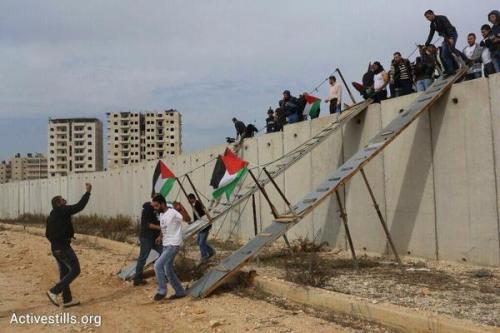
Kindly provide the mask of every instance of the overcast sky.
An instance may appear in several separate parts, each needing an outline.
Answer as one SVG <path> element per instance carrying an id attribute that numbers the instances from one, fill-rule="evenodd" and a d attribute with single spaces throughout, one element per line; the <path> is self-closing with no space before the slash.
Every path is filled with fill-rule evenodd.
<path id="1" fill-rule="evenodd" d="M 234 115 L 246 122 L 256 122 L 258 129 L 263 126 L 267 108 L 276 105 L 284 89 L 290 89 L 294 95 L 311 90 L 339 66 L 348 81 L 359 80 L 369 61 L 379 60 L 387 66 L 395 50 L 408 55 L 417 43 L 424 43 L 428 32 L 428 23 L 422 15 L 425 10 L 431 8 L 437 13 L 446 14 L 459 31 L 458 46 L 464 47 L 466 33 L 479 31 L 495 1 L 444 0 L 440 1 L 408 0 L 398 2 L 377 0 L 273 1 L 265 0 L 189 1 L 151 0 L 147 1 L 117 0 L 56 1 L 44 0 L 1 0 L 0 8 L 0 160 L 8 158 L 16 152 L 47 152 L 47 117 L 95 116 L 105 121 L 105 112 L 177 109 L 183 114 L 183 150 L 191 151 L 222 142 L 226 136 L 234 135 L 231 119 Z M 317 95 L 324 98 L 327 94 L 325 83 Z"/>

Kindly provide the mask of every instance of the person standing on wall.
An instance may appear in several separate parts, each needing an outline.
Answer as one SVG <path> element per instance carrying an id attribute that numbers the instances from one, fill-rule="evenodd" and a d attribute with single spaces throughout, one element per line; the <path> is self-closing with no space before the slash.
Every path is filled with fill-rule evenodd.
<path id="1" fill-rule="evenodd" d="M 480 43 L 482 50 L 481 60 L 483 64 L 484 68 L 484 73 L 485 77 L 489 77 L 489 75 L 496 73 L 494 63 L 492 58 L 493 42 L 494 37 L 491 32 L 491 27 L 486 24 L 481 27 L 481 32 L 483 39 Z"/>
<path id="2" fill-rule="evenodd" d="M 470 80 L 482 77 L 482 63 L 481 65 L 482 48 L 476 41 L 476 35 L 473 33 L 469 33 L 467 40 L 468 45 L 462 51 L 467 58 L 470 62 L 469 70 L 466 75 L 465 80 Z"/>
<path id="3" fill-rule="evenodd" d="M 209 224 L 206 228 L 198 232 L 197 241 L 200 251 L 201 255 L 200 264 L 201 265 L 207 262 L 211 257 L 215 255 L 216 251 L 207 243 L 209 233 L 213 225 Z M 200 201 L 196 199 L 196 196 L 192 193 L 188 194 L 188 199 L 193 208 L 193 222 L 199 219 L 205 215 L 205 209 L 203 205 Z"/>
<path id="4" fill-rule="evenodd" d="M 428 10 L 423 14 L 429 22 L 430 20 L 430 30 L 425 46 L 429 46 L 431 43 L 435 33 L 436 32 L 445 39 L 444 40 L 441 46 L 441 54 L 444 67 L 444 75 L 453 75 L 457 69 L 452 54 L 460 55 L 455 46 L 457 41 L 458 35 L 456 28 L 452 25 L 446 16 L 440 15 L 436 15 L 432 10 Z"/>
<path id="5" fill-rule="evenodd" d="M 329 77 L 329 85 L 330 83 L 328 96 L 325 100 L 325 103 L 329 103 L 329 108 L 330 114 L 338 113 L 340 116 L 341 110 L 341 105 L 342 87 L 340 84 L 336 82 L 336 77 L 332 75 L 332 76 Z"/>
<path id="6" fill-rule="evenodd" d="M 387 90 L 386 88 L 389 83 L 389 78 L 388 74 L 384 69 L 380 62 L 376 61 L 371 65 L 371 70 L 373 71 L 374 75 L 373 79 L 374 83 L 373 84 L 374 92 L 373 99 L 375 103 L 379 103 L 383 100 L 387 99 Z"/>
<path id="7" fill-rule="evenodd" d="M 162 241 L 163 246 L 162 253 L 155 263 L 154 268 L 158 285 L 158 290 L 153 300 L 159 301 L 166 297 L 167 291 L 166 283 L 168 279 L 175 292 L 169 299 L 183 298 L 186 293 L 174 270 L 174 264 L 175 258 L 183 243 L 182 221 L 190 222 L 191 218 L 181 203 L 174 202 L 172 209 L 166 202 L 165 198 L 160 193 L 153 198 L 152 203 L 153 208 L 159 213 L 161 235 L 157 239 L 158 242 Z"/>
<path id="8" fill-rule="evenodd" d="M 71 246 L 71 239 L 74 238 L 74 230 L 71 219 L 71 216 L 78 213 L 84 209 L 89 200 L 92 187 L 90 183 L 85 183 L 86 191 L 78 203 L 74 205 L 67 205 L 67 201 L 60 195 L 53 197 L 51 201 L 52 209 L 48 218 L 46 228 L 46 236 L 51 244 L 51 251 L 58 265 L 60 276 L 60 280 L 50 289 L 46 293 L 49 299 L 54 305 L 59 306 L 59 294 L 62 293 L 63 301 L 63 307 L 68 307 L 80 304 L 80 302 L 73 299 L 70 288 L 70 285 L 80 273 L 80 266 L 78 258 Z"/>
<path id="9" fill-rule="evenodd" d="M 401 52 L 395 52 L 393 55 L 393 59 L 391 62 L 391 67 L 390 71 L 394 86 L 394 94 L 390 93 L 392 97 L 397 97 L 407 95 L 413 93 L 413 69 L 409 60 L 402 57 Z"/>
<path id="10" fill-rule="evenodd" d="M 492 60 L 495 68 L 496 73 L 500 73 L 500 11 L 496 10 L 492 10 L 488 15 L 488 21 L 492 24 L 491 29 L 492 38 L 491 53 Z"/>
<path id="11" fill-rule="evenodd" d="M 267 112 L 268 118 L 266 118 L 266 133 L 271 133 L 276 132 L 276 117 L 275 117 L 273 109 L 270 107 Z"/>
<path id="12" fill-rule="evenodd" d="M 137 260 L 136 271 L 133 284 L 134 286 L 138 286 L 146 284 L 146 282 L 143 278 L 143 270 L 147 259 L 152 249 L 156 251 L 160 256 L 162 251 L 162 247 L 160 244 L 156 244 L 155 240 L 160 235 L 159 226 L 159 221 L 151 202 L 147 202 L 143 204 L 141 216 L 141 223 L 139 241 L 140 239 L 140 249 L 139 256 Z"/>

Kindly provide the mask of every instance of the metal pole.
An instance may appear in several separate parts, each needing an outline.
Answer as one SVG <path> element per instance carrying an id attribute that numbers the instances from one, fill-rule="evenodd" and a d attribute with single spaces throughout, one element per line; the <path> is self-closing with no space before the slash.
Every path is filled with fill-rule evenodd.
<path id="1" fill-rule="evenodd" d="M 274 218 L 278 218 L 279 216 L 279 215 L 275 207 L 270 200 L 270 199 L 266 191 L 265 190 L 258 181 L 254 174 L 253 173 L 249 168 L 248 171 L 255 183 L 264 196 L 270 207 Z"/>
<path id="2" fill-rule="evenodd" d="M 287 205 L 290 210 L 291 213 L 296 216 L 296 215 L 292 208 L 290 203 L 282 191 L 278 186 L 275 181 L 265 167 L 264 166 L 263 170 L 275 188 Z"/>
<path id="3" fill-rule="evenodd" d="M 255 237 L 258 233 L 257 219 L 256 212 L 256 207 L 255 194 L 252 194 L 252 210 L 253 214 L 254 232 Z"/>
<path id="4" fill-rule="evenodd" d="M 188 195 L 183 185 L 178 177 L 176 177 L 176 181 L 177 181 L 180 187 L 186 198 L 186 200 L 190 201 L 188 199 Z"/>
<path id="5" fill-rule="evenodd" d="M 354 269 L 358 270 L 359 268 L 358 262 L 353 244 L 348 225 L 347 215 L 344 210 L 338 191 L 335 191 L 336 196 L 340 211 L 340 216 L 344 224 L 345 229 L 347 238 L 353 259 L 353 263 Z"/>
<path id="6" fill-rule="evenodd" d="M 265 190 L 258 181 L 253 172 L 249 169 L 248 171 L 256 184 L 264 196 L 270 207 L 274 218 L 278 218 L 279 216 L 277 210 L 270 200 L 269 196 Z M 291 249 L 291 245 L 285 233 L 283 237 L 286 244 L 289 249 Z"/>
<path id="7" fill-rule="evenodd" d="M 391 248 L 399 265 L 402 266 L 402 263 L 398 254 L 395 246 L 392 240 L 392 238 L 388 229 L 385 221 L 381 212 L 378 204 L 375 198 L 372 190 L 370 186 L 363 168 L 361 168 L 360 171 L 363 177 L 364 181 L 366 185 L 374 206 L 377 212 L 377 214 L 381 223 Z"/>
<path id="8" fill-rule="evenodd" d="M 355 104 L 357 103 L 352 93 L 343 76 L 339 68 L 336 69 L 349 95 L 353 103 Z"/>
<path id="9" fill-rule="evenodd" d="M 185 175 L 185 176 L 190 184 L 190 185 L 192 188 L 197 199 L 202 205 L 208 220 L 209 220 L 210 225 L 212 223 L 212 219 L 210 215 L 209 214 L 208 210 L 204 204 L 203 203 L 196 188 L 193 183 L 188 174 Z"/>

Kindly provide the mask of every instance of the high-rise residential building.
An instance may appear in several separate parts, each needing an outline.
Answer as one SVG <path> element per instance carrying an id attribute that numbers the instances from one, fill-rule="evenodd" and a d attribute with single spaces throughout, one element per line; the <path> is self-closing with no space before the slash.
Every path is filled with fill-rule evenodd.
<path id="1" fill-rule="evenodd" d="M 148 112 L 144 113 L 130 112 L 107 113 L 108 133 L 108 169 L 117 168 L 125 165 L 160 159 L 178 155 L 182 153 L 181 120 L 181 114 L 175 110 L 167 110 L 162 112 Z"/>
<path id="2" fill-rule="evenodd" d="M 0 164 L 0 184 L 6 183 L 10 180 L 11 176 L 11 166 L 10 161 L 2 161 Z"/>
<path id="3" fill-rule="evenodd" d="M 59 176 L 65 176 L 74 173 L 80 173 L 98 171 L 103 170 L 103 139 L 102 122 L 95 118 L 66 118 L 64 119 L 49 119 L 48 134 L 49 151 L 48 172 L 50 177 Z"/>

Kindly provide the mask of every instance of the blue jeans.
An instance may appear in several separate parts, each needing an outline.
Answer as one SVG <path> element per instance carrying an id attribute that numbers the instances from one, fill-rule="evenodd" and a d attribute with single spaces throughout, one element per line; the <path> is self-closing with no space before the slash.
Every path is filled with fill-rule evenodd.
<path id="1" fill-rule="evenodd" d="M 136 272 L 134 277 L 134 281 L 140 282 L 143 278 L 143 270 L 146 262 L 151 250 L 153 249 L 161 255 L 162 249 L 162 245 L 155 244 L 155 240 L 151 238 L 140 237 L 140 251 L 138 259 L 137 258 Z"/>
<path id="2" fill-rule="evenodd" d="M 210 228 L 206 228 L 206 229 L 199 232 L 197 238 L 197 242 L 199 246 L 201 254 L 201 258 L 203 259 L 207 259 L 208 257 L 214 253 L 214 251 L 212 247 L 207 243 L 208 236 L 209 234 Z"/>
<path id="3" fill-rule="evenodd" d="M 422 79 L 424 80 L 420 80 L 416 81 L 416 88 L 418 92 L 422 92 L 428 89 L 429 87 L 433 82 L 433 80 L 431 79 Z"/>
<path id="4" fill-rule="evenodd" d="M 54 294 L 58 294 L 62 292 L 63 296 L 63 303 L 71 302 L 72 298 L 70 287 L 70 283 L 80 274 L 80 267 L 78 259 L 74 251 L 71 247 L 60 249 L 53 249 L 52 253 L 57 262 L 60 274 L 60 281 L 56 283 L 56 285 L 49 290 Z"/>
<path id="5" fill-rule="evenodd" d="M 184 296 L 186 293 L 174 271 L 174 264 L 175 258 L 178 252 L 180 247 L 176 246 L 169 245 L 167 246 L 163 246 L 163 250 L 160 256 L 155 263 L 154 267 L 157 281 L 158 283 L 158 294 L 166 295 L 167 289 L 166 282 L 168 281 L 171 285 L 175 291 L 175 294 L 179 296 Z"/>
<path id="6" fill-rule="evenodd" d="M 289 124 L 295 123 L 299 121 L 299 117 L 297 113 L 292 113 L 294 114 L 290 114 L 287 118 Z"/>
<path id="7" fill-rule="evenodd" d="M 492 60 L 496 73 L 500 73 L 500 51 L 496 51 L 496 53 L 492 54 Z"/>
<path id="8" fill-rule="evenodd" d="M 457 41 L 458 35 L 458 34 L 451 36 L 453 39 L 453 43 L 450 45 L 448 41 L 448 38 L 444 37 L 444 40 L 441 46 L 442 51 L 441 56 L 445 72 L 448 74 L 456 72 L 455 71 L 455 61 L 452 54 L 453 53 L 455 52 L 455 46 Z"/>

